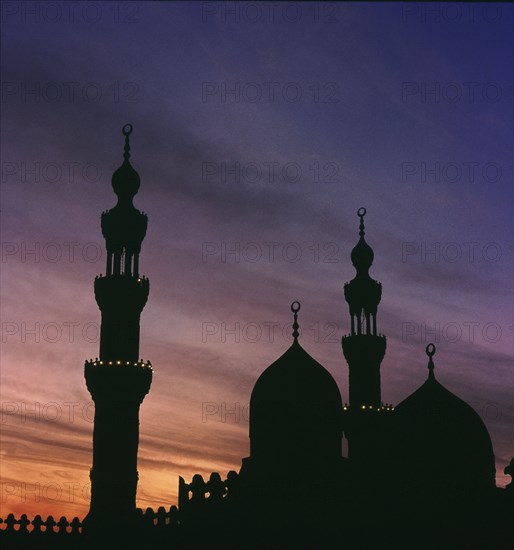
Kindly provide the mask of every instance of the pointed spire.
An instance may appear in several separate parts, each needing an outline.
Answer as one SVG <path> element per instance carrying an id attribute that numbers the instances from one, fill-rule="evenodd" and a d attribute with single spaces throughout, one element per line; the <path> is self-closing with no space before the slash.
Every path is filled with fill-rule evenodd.
<path id="1" fill-rule="evenodd" d="M 133 130 L 133 126 L 131 124 L 127 124 L 122 128 L 122 132 L 125 137 L 124 154 L 124 160 L 125 162 L 129 162 L 130 156 L 130 146 L 129 137 Z"/>
<path id="2" fill-rule="evenodd" d="M 298 332 L 299 327 L 298 320 L 297 322 L 298 313 L 301 308 L 301 303 L 297 301 L 293 301 L 291 305 L 291 310 L 294 314 L 294 321 L 292 326 L 293 330 L 292 334 L 294 339 L 294 343 L 298 343 L 299 331 Z"/>
<path id="3" fill-rule="evenodd" d="M 434 370 L 435 366 L 432 358 L 435 353 L 436 349 L 435 344 L 431 343 L 426 346 L 426 353 L 429 358 L 428 366 L 429 374 L 429 379 L 435 379 Z"/>
<path id="4" fill-rule="evenodd" d="M 365 229 L 364 223 L 363 221 L 364 217 L 366 214 L 366 210 L 363 206 L 357 211 L 357 215 L 360 217 L 359 234 L 360 238 L 364 237 L 365 233 L 364 229 Z"/>

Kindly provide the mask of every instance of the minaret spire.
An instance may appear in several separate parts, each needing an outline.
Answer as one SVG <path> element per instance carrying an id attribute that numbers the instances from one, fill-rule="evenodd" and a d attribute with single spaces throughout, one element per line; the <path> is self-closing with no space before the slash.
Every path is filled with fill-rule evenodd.
<path id="1" fill-rule="evenodd" d="M 85 521 L 86 529 L 99 530 L 110 527 L 113 511 L 125 525 L 130 525 L 135 515 L 138 474 L 137 469 L 137 458 L 139 435 L 139 407 L 150 388 L 152 377 L 152 368 L 150 362 L 139 361 L 140 316 L 149 295 L 149 279 L 139 276 L 139 254 L 147 227 L 147 216 L 134 207 L 132 200 L 140 185 L 140 176 L 130 164 L 130 146 L 129 137 L 133 130 L 132 125 L 126 124 L 121 131 L 125 137 L 124 162 L 112 176 L 112 187 L 118 198 L 117 204 L 101 216 L 102 233 L 105 238 L 107 251 L 107 263 L 106 276 L 96 277 L 94 285 L 95 297 L 101 312 L 100 359 L 87 361 L 85 365 L 86 384 L 95 403 L 95 413 L 93 439 L 93 465 L 90 473 L 91 483 L 91 500 L 90 511 Z"/>
<path id="2" fill-rule="evenodd" d="M 364 217 L 366 214 L 366 209 L 362 206 L 357 212 L 357 214 L 360 218 L 359 233 L 359 237 L 363 238 L 365 234 L 364 228 L 365 230 L 364 223 Z"/>
<path id="3" fill-rule="evenodd" d="M 129 137 L 133 130 L 133 126 L 131 124 L 127 124 L 123 127 L 122 132 L 125 137 L 124 154 L 124 158 L 125 162 L 129 162 L 130 156 L 130 144 Z"/>
<path id="4" fill-rule="evenodd" d="M 432 358 L 434 355 L 436 351 L 436 347 L 433 343 L 429 343 L 426 347 L 426 353 L 429 358 L 428 366 L 429 374 L 428 378 L 433 380 L 434 378 L 435 380 L 434 370 L 435 366 Z"/>
<path id="5" fill-rule="evenodd" d="M 292 334 L 294 339 L 294 343 L 298 344 L 299 330 L 298 332 L 299 327 L 298 320 L 298 313 L 301 309 L 301 305 L 299 301 L 294 301 L 291 305 L 291 311 L 293 312 L 294 316 L 294 321 L 292 326 L 293 330 Z"/>

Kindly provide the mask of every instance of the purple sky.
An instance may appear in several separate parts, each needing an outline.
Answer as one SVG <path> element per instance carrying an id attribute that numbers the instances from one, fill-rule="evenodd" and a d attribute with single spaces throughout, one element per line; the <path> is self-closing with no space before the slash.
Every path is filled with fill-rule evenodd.
<path id="1" fill-rule="evenodd" d="M 315 4 L 100 2 L 3 2 L 2 7 L 2 352 L 1 359 L 2 443 L 0 516 L 13 512 L 83 515 L 87 512 L 93 407 L 83 379 L 83 361 L 98 354 L 97 328 L 101 317 L 93 296 L 93 277 L 106 270 L 99 215 L 116 203 L 109 179 L 122 160 L 122 124 L 133 123 L 132 159 L 143 180 L 134 204 L 149 215 L 149 229 L 141 251 L 140 271 L 151 279 L 150 297 L 141 322 L 141 356 L 154 364 L 154 382 L 141 408 L 138 506 L 175 505 L 179 477 L 238 469 L 248 450 L 247 404 L 255 379 L 290 345 L 291 301 L 300 300 L 301 345 L 331 372 L 348 401 L 348 372 L 339 341 L 350 325 L 342 285 L 355 275 L 348 256 L 358 237 L 357 208 L 366 206 L 366 238 L 376 253 L 371 275 L 384 284 L 377 325 L 389 342 L 382 368 L 383 402 L 398 403 L 423 383 L 427 375 L 425 345 L 436 342 L 436 375 L 441 383 L 476 408 L 490 431 L 496 455 L 498 485 L 506 484 L 503 469 L 513 455 L 513 93 L 513 6 L 505 4 Z"/>

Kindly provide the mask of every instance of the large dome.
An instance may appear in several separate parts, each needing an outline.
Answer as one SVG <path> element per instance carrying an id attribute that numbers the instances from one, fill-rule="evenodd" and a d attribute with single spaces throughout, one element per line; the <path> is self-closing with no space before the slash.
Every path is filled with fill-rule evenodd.
<path id="1" fill-rule="evenodd" d="M 436 484 L 459 490 L 484 489 L 495 487 L 495 462 L 491 440 L 487 429 L 482 420 L 472 407 L 448 390 L 436 380 L 432 358 L 435 348 L 427 346 L 427 352 L 430 357 L 428 378 L 424 384 L 396 407 L 395 422 L 395 454 L 405 474 L 423 484 Z"/>
<path id="2" fill-rule="evenodd" d="M 252 392 L 250 404 L 250 423 L 251 457 L 258 460 L 288 461 L 295 457 L 302 456 L 302 460 L 315 462 L 341 457 L 341 441 L 342 435 L 341 424 L 342 406 L 341 397 L 337 384 L 329 372 L 306 352 L 295 339 L 291 347 L 276 361 L 265 370 L 257 381 Z"/>

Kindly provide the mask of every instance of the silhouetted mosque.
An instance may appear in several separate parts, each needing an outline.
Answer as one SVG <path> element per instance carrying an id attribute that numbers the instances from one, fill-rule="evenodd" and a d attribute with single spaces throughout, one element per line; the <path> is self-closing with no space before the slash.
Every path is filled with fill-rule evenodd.
<path id="1" fill-rule="evenodd" d="M 362 549 L 471 548 L 480 549 L 513 548 L 514 483 L 501 490 L 495 486 L 495 462 L 490 436 L 478 413 L 436 380 L 433 343 L 427 346 L 428 372 L 426 383 L 395 407 L 382 403 L 380 366 L 386 351 L 386 337 L 378 332 L 378 309 L 382 292 L 381 284 L 368 275 L 375 256 L 365 237 L 364 208 L 359 209 L 359 239 L 350 256 L 357 275 L 344 286 L 344 295 L 349 307 L 350 333 L 342 337 L 342 350 L 349 369 L 349 404 L 343 404 L 338 386 L 330 373 L 304 350 L 299 341 L 299 302 L 293 302 L 293 343 L 256 381 L 250 400 L 250 457 L 243 458 L 240 472 L 230 471 L 225 479 L 213 472 L 207 482 L 197 473 L 189 483 L 179 477 L 179 507 L 136 510 L 139 407 L 151 387 L 152 364 L 139 359 L 139 320 L 149 294 L 149 280 L 139 274 L 139 256 L 148 218 L 131 204 L 140 186 L 140 177 L 129 162 L 131 125 L 126 125 L 124 162 L 111 179 L 119 202 L 101 216 L 107 251 L 106 275 L 95 279 L 95 296 L 102 315 L 100 357 L 85 363 L 85 381 L 95 403 L 90 512 L 83 521 L 74 521 L 7 516 L 0 540 L 14 548 L 335 548 Z M 342 455 L 343 436 L 348 442 L 348 458 Z M 504 472 L 513 476 L 513 460 Z"/>

